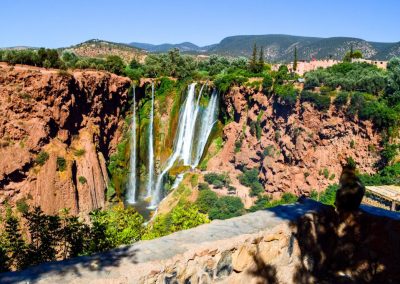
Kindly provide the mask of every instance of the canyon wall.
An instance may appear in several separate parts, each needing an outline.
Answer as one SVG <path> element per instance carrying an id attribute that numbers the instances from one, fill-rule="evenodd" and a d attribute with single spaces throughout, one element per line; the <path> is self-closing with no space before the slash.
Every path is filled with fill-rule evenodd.
<path id="1" fill-rule="evenodd" d="M 120 138 L 128 99 L 128 92 L 131 83 L 129 79 L 104 72 L 90 71 L 76 71 L 72 73 L 22 66 L 0 65 L 0 203 L 21 206 L 25 204 L 40 205 L 46 213 L 56 213 L 63 208 L 70 208 L 72 213 L 87 212 L 105 205 L 105 191 L 108 180 L 105 161 L 116 146 Z"/>
<path id="2" fill-rule="evenodd" d="M 232 120 L 224 126 L 223 133 L 224 143 L 222 149 L 208 162 L 207 170 L 213 172 L 228 172 L 236 185 L 238 176 L 244 168 L 257 168 L 259 172 L 259 177 L 265 188 L 266 192 L 273 194 L 279 194 L 283 192 L 291 192 L 297 195 L 308 194 L 313 190 L 319 191 L 323 190 L 330 184 L 337 183 L 341 172 L 341 165 L 346 162 L 347 157 L 352 157 L 355 161 L 360 172 L 365 173 L 373 173 L 375 163 L 381 159 L 379 154 L 381 138 L 379 130 L 375 129 L 370 121 L 360 121 L 353 117 L 346 115 L 342 109 L 337 110 L 333 103 L 327 112 L 321 112 L 314 108 L 312 104 L 298 101 L 295 107 L 282 105 L 274 96 L 267 96 L 253 88 L 249 88 L 244 87 L 233 87 L 223 98 L 228 118 Z"/>
<path id="3" fill-rule="evenodd" d="M 225 283 L 398 283 L 400 279 L 400 256 L 394 252 L 399 251 L 400 221 L 400 214 L 362 205 L 362 210 L 339 217 L 332 207 L 323 205 L 314 201 L 303 199 L 300 203 L 273 208 L 222 221 L 216 221 L 188 230 L 177 232 L 164 237 L 149 241 L 141 241 L 131 246 L 122 247 L 108 252 L 89 257 L 81 257 L 65 261 L 42 264 L 20 272 L 0 274 L 0 282 L 5 283 L 109 283 L 175 283 L 194 284 Z"/>

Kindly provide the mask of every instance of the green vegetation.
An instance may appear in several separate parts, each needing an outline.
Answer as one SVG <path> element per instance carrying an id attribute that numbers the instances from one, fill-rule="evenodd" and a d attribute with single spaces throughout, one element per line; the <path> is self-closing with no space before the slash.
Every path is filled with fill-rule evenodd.
<path id="1" fill-rule="evenodd" d="M 209 216 L 211 220 L 218 219 L 225 220 L 223 219 L 228 219 L 234 217 L 241 216 L 244 212 L 244 206 L 240 198 L 239 197 L 229 196 L 223 196 L 218 199 L 214 207 L 209 209 Z"/>
<path id="2" fill-rule="evenodd" d="M 111 176 L 111 181 L 108 186 L 108 190 L 107 195 L 111 198 L 115 196 L 118 199 L 122 197 L 123 193 L 124 187 L 127 181 L 129 157 L 129 139 L 125 132 L 124 138 L 117 146 L 117 150 L 110 158 L 108 166 L 108 170 Z"/>
<path id="3" fill-rule="evenodd" d="M 257 196 L 264 191 L 264 188 L 260 182 L 258 178 L 258 170 L 255 168 L 250 170 L 246 170 L 241 174 L 238 176 L 240 183 L 251 188 L 250 194 L 252 196 Z"/>
<path id="4" fill-rule="evenodd" d="M 204 175 L 204 178 L 207 183 L 212 185 L 216 188 L 222 188 L 228 186 L 230 183 L 230 179 L 227 173 L 221 174 L 212 173 L 208 173 Z"/>
<path id="5" fill-rule="evenodd" d="M 157 215 L 155 219 L 146 229 L 143 236 L 143 239 L 147 240 L 156 238 L 170 234 L 177 231 L 188 229 L 195 227 L 202 224 L 209 223 L 209 220 L 206 214 L 200 212 L 198 207 L 194 204 L 187 203 L 185 204 L 176 206 L 170 213 Z"/>
<path id="6" fill-rule="evenodd" d="M 297 202 L 297 198 L 294 194 L 290 193 L 283 193 L 280 199 L 274 200 L 272 200 L 269 196 L 263 195 L 259 195 L 257 200 L 253 206 L 249 209 L 250 212 L 254 212 L 260 210 L 270 208 L 281 205 L 289 204 Z"/>
<path id="7" fill-rule="evenodd" d="M 64 157 L 62 157 L 58 156 L 56 161 L 57 167 L 57 171 L 58 171 L 62 172 L 66 170 L 67 164 L 67 163 Z"/>
<path id="8" fill-rule="evenodd" d="M 284 105 L 291 107 L 292 107 L 296 104 L 297 98 L 297 93 L 295 89 L 292 85 L 288 84 L 284 84 L 286 85 L 275 85 L 274 90 L 279 102 Z"/>
<path id="9" fill-rule="evenodd" d="M 90 214 L 90 224 L 85 223 L 77 217 L 70 215 L 68 210 L 62 210 L 59 215 L 47 215 L 38 207 L 29 208 L 22 213 L 22 217 L 25 225 L 26 230 L 22 230 L 19 218 L 8 210 L 5 217 L 5 221 L 3 229 L 0 234 L 0 267 L 2 271 L 19 270 L 34 265 L 49 261 L 60 260 L 81 255 L 88 255 L 94 253 L 111 249 L 124 244 L 130 244 L 141 239 L 144 230 L 143 225 L 145 219 L 132 208 L 125 209 L 121 206 L 116 206 L 111 209 L 103 211 L 95 211 Z"/>
<path id="10" fill-rule="evenodd" d="M 334 105 L 339 109 L 343 107 L 348 103 L 349 93 L 347 92 L 339 92 L 335 99 L 334 100 Z"/>
<path id="11" fill-rule="evenodd" d="M 363 174 L 359 176 L 361 180 L 364 185 L 382 185 L 395 184 L 400 185 L 400 164 L 399 162 L 392 165 L 387 166 L 381 170 L 376 174 L 373 175 Z"/>
<path id="12" fill-rule="evenodd" d="M 80 157 L 84 155 L 86 152 L 86 150 L 84 149 L 77 149 L 74 151 L 74 155 L 77 157 Z"/>
<path id="13" fill-rule="evenodd" d="M 35 160 L 35 162 L 39 165 L 43 166 L 49 158 L 49 154 L 46 152 L 44 151 L 40 151 Z"/>
<path id="14" fill-rule="evenodd" d="M 216 193 L 210 190 L 201 190 L 199 194 L 196 204 L 200 212 L 207 214 L 211 220 L 218 219 L 226 219 L 242 215 L 245 212 L 243 203 L 239 197 L 230 196 L 226 196 L 218 197 Z"/>
<path id="15" fill-rule="evenodd" d="M 79 176 L 78 179 L 78 181 L 82 184 L 86 184 L 87 183 L 87 179 L 83 176 Z"/>
<path id="16" fill-rule="evenodd" d="M 7 62 L 12 65 L 19 64 L 23 64 L 41 67 L 50 68 L 65 68 L 65 64 L 60 58 L 57 50 L 41 48 L 37 50 L 28 49 L 22 50 L 5 50 L 0 53 L 0 61 Z"/>
<path id="17" fill-rule="evenodd" d="M 335 89 L 339 87 L 345 91 L 355 91 L 366 92 L 376 94 L 384 90 L 386 83 L 386 76 L 385 71 L 376 67 L 376 66 L 365 63 L 352 63 L 344 62 L 325 69 L 318 69 L 314 71 L 308 72 L 305 76 L 306 81 L 305 85 L 305 89 L 311 89 L 323 85 Z"/>
<path id="18" fill-rule="evenodd" d="M 331 101 L 330 97 L 326 95 L 322 95 L 318 93 L 311 92 L 306 90 L 303 90 L 301 94 L 301 102 L 311 102 L 315 107 L 317 109 L 321 111 L 326 111 L 330 108 Z"/>
<path id="19" fill-rule="evenodd" d="M 353 51 L 353 46 L 351 46 L 351 50 L 346 53 L 343 59 L 344 62 L 351 62 L 352 59 L 356 59 L 363 58 L 362 52 L 359 50 L 357 50 Z"/>

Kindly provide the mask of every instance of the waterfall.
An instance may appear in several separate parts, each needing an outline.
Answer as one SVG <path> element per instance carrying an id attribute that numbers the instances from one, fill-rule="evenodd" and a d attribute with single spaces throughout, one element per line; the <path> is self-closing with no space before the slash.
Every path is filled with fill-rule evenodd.
<path id="1" fill-rule="evenodd" d="M 184 165 L 194 168 L 199 162 L 208 138 L 216 119 L 217 93 L 214 91 L 210 102 L 205 111 L 201 111 L 200 106 L 200 100 L 204 85 L 202 86 L 197 101 L 195 97 L 195 89 L 196 83 L 192 83 L 188 88 L 187 96 L 181 108 L 178 122 L 177 133 L 175 137 L 173 153 L 172 154 L 167 161 L 165 166 L 161 173 L 158 175 L 154 193 L 151 202 L 150 207 L 156 207 L 162 198 L 162 192 L 163 180 L 166 173 L 174 166 L 175 162 L 182 160 Z M 196 135 L 196 122 L 200 116 L 202 116 L 200 128 L 200 132 Z M 196 139 L 200 134 L 200 140 L 196 145 Z M 208 125 L 203 125 L 204 123 L 208 123 Z"/>
<path id="2" fill-rule="evenodd" d="M 148 154 L 148 172 L 147 193 L 147 197 L 151 196 L 153 188 L 154 180 L 154 137 L 153 139 L 154 132 L 153 128 L 154 120 L 154 82 L 152 83 L 151 104 L 150 116 L 149 129 L 149 133 Z"/>
<path id="3" fill-rule="evenodd" d="M 217 121 L 218 105 L 218 95 L 216 90 L 214 88 L 209 104 L 204 113 L 202 117 L 201 125 L 198 137 L 197 151 L 195 153 L 195 158 L 192 167 L 196 167 L 198 165 L 203 154 L 204 149 L 206 145 L 210 134 L 214 126 Z"/>
<path id="4" fill-rule="evenodd" d="M 137 174 L 137 162 L 136 158 L 137 152 L 136 126 L 136 103 L 135 86 L 133 86 L 133 103 L 132 110 L 133 112 L 132 117 L 131 132 L 132 130 L 131 143 L 130 166 L 129 178 L 127 192 L 127 199 L 126 199 L 128 203 L 132 204 L 136 202 Z"/>

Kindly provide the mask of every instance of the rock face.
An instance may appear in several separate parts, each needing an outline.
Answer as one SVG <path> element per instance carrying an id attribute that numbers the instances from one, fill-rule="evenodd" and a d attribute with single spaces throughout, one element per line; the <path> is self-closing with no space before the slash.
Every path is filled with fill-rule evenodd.
<path id="1" fill-rule="evenodd" d="M 12 67 L 0 65 L 0 204 L 6 202 L 10 204 L 27 203 L 41 206 L 46 213 L 54 213 L 63 208 L 71 208 L 71 213 L 88 212 L 104 205 L 107 180 L 105 161 L 116 146 L 121 134 L 122 118 L 130 85 L 129 79 L 107 73 L 94 71 L 76 71 L 72 74 L 29 67 L 20 66 Z"/>
<path id="2" fill-rule="evenodd" d="M 259 177 L 268 193 L 277 194 L 281 192 L 291 192 L 298 195 L 307 194 L 314 190 L 320 190 L 325 189 L 327 185 L 338 182 L 341 170 L 341 165 L 345 162 L 347 157 L 353 157 L 357 163 L 360 171 L 366 173 L 374 173 L 373 165 L 381 158 L 377 153 L 380 149 L 381 138 L 378 132 L 369 121 L 359 121 L 355 118 L 349 117 L 341 110 L 337 110 L 333 104 L 326 113 L 320 112 L 309 103 L 297 103 L 295 107 L 290 107 L 279 104 L 273 97 L 268 97 L 256 90 L 244 87 L 235 87 L 223 97 L 227 113 L 234 120 L 226 125 L 223 131 L 224 145 L 221 151 L 209 161 L 207 170 L 221 172 L 229 172 L 234 180 L 242 168 L 257 168 L 259 172 Z"/>
<path id="3" fill-rule="evenodd" d="M 182 231 L 155 240 L 139 242 L 133 245 L 90 257 L 82 257 L 65 261 L 45 264 L 15 273 L 0 274 L 1 283 L 112 283 L 242 283 L 398 283 L 400 279 L 400 257 L 397 252 L 399 248 L 400 214 L 362 205 L 363 209 L 340 219 L 332 208 L 307 199 L 300 204 L 275 207 L 268 211 L 261 211 L 222 221 L 215 221 L 190 230 Z"/>

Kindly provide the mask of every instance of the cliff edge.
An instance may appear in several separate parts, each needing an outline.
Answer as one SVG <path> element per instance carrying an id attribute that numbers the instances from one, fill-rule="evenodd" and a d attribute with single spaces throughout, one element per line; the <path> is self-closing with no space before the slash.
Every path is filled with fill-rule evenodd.
<path id="1" fill-rule="evenodd" d="M 116 146 L 121 134 L 121 127 L 131 82 L 128 78 L 120 77 L 106 72 L 90 71 L 80 71 L 68 72 L 23 66 L 9 66 L 2 64 L 0 70 L 0 204 L 22 205 L 26 204 L 39 205 L 46 213 L 53 214 L 62 208 L 70 208 L 73 215 L 82 212 L 87 213 L 94 209 L 102 207 L 105 201 L 105 190 L 108 179 L 105 162 L 111 152 Z"/>

